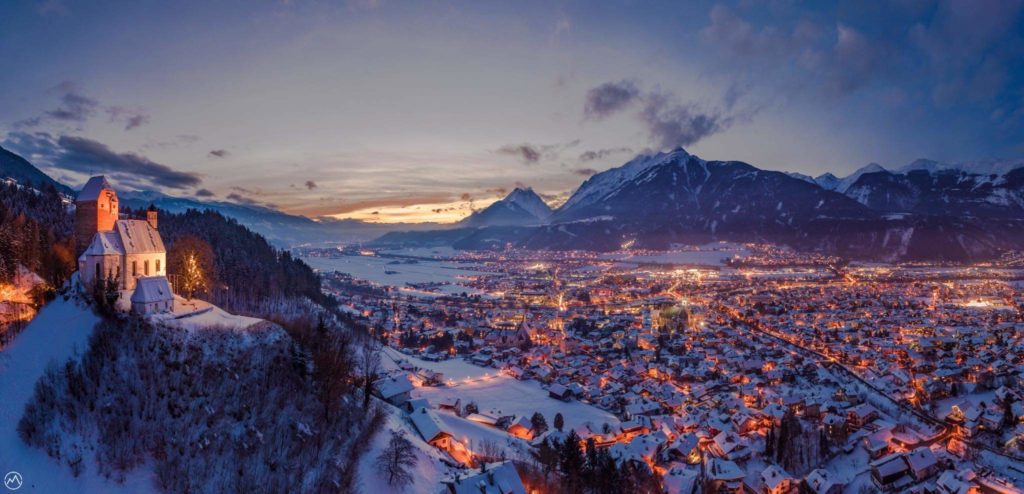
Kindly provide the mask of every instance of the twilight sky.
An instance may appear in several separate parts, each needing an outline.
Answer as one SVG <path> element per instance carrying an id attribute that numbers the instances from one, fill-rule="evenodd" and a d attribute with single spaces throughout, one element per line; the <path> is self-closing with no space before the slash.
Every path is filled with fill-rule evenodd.
<path id="1" fill-rule="evenodd" d="M 637 153 L 682 146 L 706 159 L 739 159 L 767 169 L 844 175 L 872 161 L 895 168 L 921 157 L 948 161 L 1024 157 L 1024 0 L 843 2 L 828 7 L 783 0 L 760 2 L 549 1 L 535 2 L 354 0 L 350 1 L 10 1 L 0 3 L 0 144 L 20 153 L 69 186 L 81 184 L 89 173 L 105 173 L 125 188 L 156 189 L 172 195 L 267 205 L 312 217 L 330 215 L 380 221 L 454 221 L 524 183 L 556 202 L 592 173 L 622 164 Z"/>

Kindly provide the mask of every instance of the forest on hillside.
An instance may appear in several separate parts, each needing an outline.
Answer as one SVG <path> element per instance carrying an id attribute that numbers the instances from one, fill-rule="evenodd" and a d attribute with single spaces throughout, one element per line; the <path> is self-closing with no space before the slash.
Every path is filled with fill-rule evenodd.
<path id="1" fill-rule="evenodd" d="M 275 248 L 263 237 L 238 222 L 217 212 L 206 210 L 189 210 L 180 214 L 159 211 L 158 228 L 168 250 L 168 273 L 173 276 L 179 273 L 184 250 L 209 251 L 199 254 L 207 279 L 200 296 L 230 311 L 261 314 L 260 308 L 278 301 L 305 297 L 326 307 L 333 307 L 332 303 L 321 291 L 320 277 L 307 265 L 286 251 Z M 129 212 L 132 216 L 145 217 L 141 212 Z"/>
<path id="2" fill-rule="evenodd" d="M 360 458 L 385 419 L 376 401 L 363 400 L 365 375 L 376 376 L 375 353 L 361 348 L 361 339 L 327 317 L 303 316 L 276 324 L 264 323 L 241 332 L 213 327 L 198 331 L 167 330 L 136 318 L 107 317 L 95 327 L 84 355 L 59 363 L 52 363 L 37 385 L 17 429 L 24 443 L 42 450 L 78 477 L 88 469 L 120 483 L 131 470 L 152 467 L 155 485 L 166 493 L 287 492 L 331 493 L 352 491 Z"/>
<path id="3" fill-rule="evenodd" d="M 17 266 L 22 266 L 39 275 L 52 287 L 60 287 L 75 269 L 74 246 L 72 239 L 73 216 L 68 210 L 64 197 L 51 185 L 45 185 L 39 190 L 21 186 L 11 182 L 0 182 L 0 283 L 10 282 L 17 271 Z"/>

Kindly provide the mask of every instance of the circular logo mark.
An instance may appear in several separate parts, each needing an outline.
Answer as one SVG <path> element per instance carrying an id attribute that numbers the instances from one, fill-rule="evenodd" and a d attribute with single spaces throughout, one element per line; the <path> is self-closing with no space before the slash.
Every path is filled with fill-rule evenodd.
<path id="1" fill-rule="evenodd" d="M 12 471 L 7 473 L 4 477 L 4 484 L 6 488 L 12 491 L 16 490 L 22 487 L 23 483 L 23 479 L 21 474 L 14 471 Z"/>

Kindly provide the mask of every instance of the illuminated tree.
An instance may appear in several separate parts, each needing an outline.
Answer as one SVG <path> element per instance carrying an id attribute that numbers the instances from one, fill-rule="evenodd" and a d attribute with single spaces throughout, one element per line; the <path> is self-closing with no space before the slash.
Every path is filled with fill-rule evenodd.
<path id="1" fill-rule="evenodd" d="M 206 293 L 213 284 L 212 276 L 213 270 L 213 251 L 209 244 L 197 237 L 189 235 L 176 240 L 172 245 L 168 255 L 168 273 L 172 273 L 175 284 L 175 289 L 191 300 L 196 293 Z"/>

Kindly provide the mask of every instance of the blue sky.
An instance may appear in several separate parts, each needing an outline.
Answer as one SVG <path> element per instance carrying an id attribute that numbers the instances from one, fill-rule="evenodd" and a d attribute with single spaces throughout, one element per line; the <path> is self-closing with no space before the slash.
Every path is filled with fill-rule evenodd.
<path id="1" fill-rule="evenodd" d="M 268 205 L 309 216 L 334 215 L 384 221 L 452 221 L 520 184 L 532 186 L 551 200 L 562 198 L 590 174 L 621 164 L 639 152 L 682 146 L 707 159 L 738 159 L 763 168 L 818 174 L 827 171 L 845 174 L 872 161 L 895 168 L 922 157 L 948 161 L 1021 157 L 1024 153 L 1024 15 L 1021 1 L 963 2 L 924 1 L 811 3 L 784 1 L 742 2 L 403 2 L 391 0 L 318 1 L 78 2 L 47 0 L 39 2 L 4 2 L 0 9 L 0 142 L 72 185 L 91 173 L 107 173 L 126 188 L 157 188 L 170 194 Z"/>

